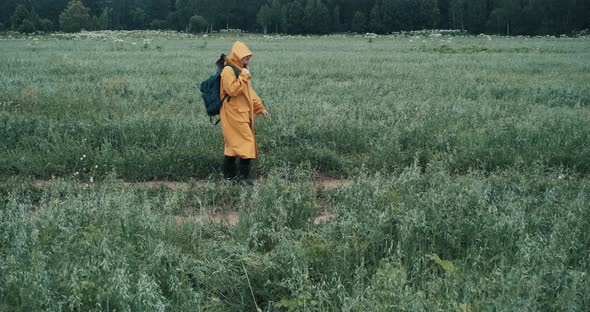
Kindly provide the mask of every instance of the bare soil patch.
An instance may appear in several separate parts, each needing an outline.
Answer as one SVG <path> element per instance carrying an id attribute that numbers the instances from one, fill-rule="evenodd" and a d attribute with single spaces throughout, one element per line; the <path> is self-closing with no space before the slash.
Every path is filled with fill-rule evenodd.
<path id="1" fill-rule="evenodd" d="M 181 225 L 190 222 L 194 222 L 214 224 L 227 224 L 231 226 L 236 226 L 239 222 L 240 216 L 239 212 L 233 209 L 225 209 L 221 210 L 216 210 L 212 213 L 200 213 L 196 215 L 188 216 L 175 216 L 175 220 L 176 224 Z M 158 189 L 162 188 L 166 189 L 187 191 L 194 188 L 202 188 L 213 181 L 198 180 L 191 182 L 161 181 L 131 182 L 120 181 L 120 185 L 126 187 L 153 189 Z M 321 176 L 313 181 L 315 187 L 321 190 L 329 191 L 341 188 L 346 188 L 351 186 L 353 181 L 349 179 L 340 179 L 327 176 Z M 331 221 L 336 220 L 336 214 L 331 204 L 319 198 L 318 203 L 318 210 L 313 222 L 315 225 Z M 56 182 L 55 180 L 39 180 L 33 180 L 32 185 L 37 188 L 45 188 Z M 86 183 L 80 182 L 86 187 L 92 187 L 95 183 Z M 264 183 L 262 180 L 258 183 Z M 39 213 L 36 210 L 34 214 Z"/>

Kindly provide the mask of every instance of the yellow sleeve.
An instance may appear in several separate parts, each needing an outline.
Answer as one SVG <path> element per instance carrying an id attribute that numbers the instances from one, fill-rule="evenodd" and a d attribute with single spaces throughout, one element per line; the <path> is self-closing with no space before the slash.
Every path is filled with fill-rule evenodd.
<path id="1" fill-rule="evenodd" d="M 262 101 L 260 98 L 252 88 L 252 97 L 254 112 L 254 114 L 260 114 L 267 110 L 266 109 L 262 103 Z"/>
<path id="2" fill-rule="evenodd" d="M 232 97 L 236 96 L 242 93 L 247 86 L 247 82 L 251 76 L 249 73 L 242 73 L 236 78 L 233 68 L 228 66 L 223 69 L 221 76 L 221 96 L 222 98 L 227 94 Z"/>

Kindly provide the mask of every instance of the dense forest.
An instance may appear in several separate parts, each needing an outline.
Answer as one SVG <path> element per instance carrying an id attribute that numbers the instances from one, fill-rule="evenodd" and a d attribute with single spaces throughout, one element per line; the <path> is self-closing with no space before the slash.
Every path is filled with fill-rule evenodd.
<path id="1" fill-rule="evenodd" d="M 164 29 L 195 32 L 216 31 L 224 29 L 237 29 L 254 32 L 294 34 L 320 34 L 342 32 L 370 32 L 382 34 L 408 30 L 435 29 L 457 29 L 475 33 L 518 35 L 567 34 L 590 28 L 590 0 L 69 0 L 2 0 L 0 4 L 0 31 L 9 30 L 22 32 L 53 31 L 107 30 Z"/>

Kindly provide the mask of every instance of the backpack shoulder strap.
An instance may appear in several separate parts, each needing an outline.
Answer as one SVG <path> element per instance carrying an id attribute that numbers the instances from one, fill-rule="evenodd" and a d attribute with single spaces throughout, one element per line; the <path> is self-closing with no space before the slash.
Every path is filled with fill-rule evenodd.
<path id="1" fill-rule="evenodd" d="M 227 67 L 231 67 L 233 70 L 236 77 L 237 78 L 239 77 L 240 73 L 239 69 L 233 65 L 229 64 L 225 64 L 223 68 Z M 229 94 L 226 94 L 226 95 L 223 100 L 223 102 L 225 102 L 226 98 L 229 103 L 231 100 L 231 96 L 230 98 Z"/>
<path id="2" fill-rule="evenodd" d="M 227 64 L 223 67 L 227 67 L 228 66 L 232 68 L 237 79 L 238 76 L 239 78 L 240 73 L 239 69 L 235 66 L 230 64 Z"/>

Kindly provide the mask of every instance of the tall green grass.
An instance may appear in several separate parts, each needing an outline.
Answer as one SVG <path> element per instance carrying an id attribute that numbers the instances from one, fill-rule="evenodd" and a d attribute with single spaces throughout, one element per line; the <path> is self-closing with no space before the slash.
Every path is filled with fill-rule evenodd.
<path id="1" fill-rule="evenodd" d="M 360 164 L 372 171 L 400 172 L 418 157 L 422 166 L 436 160 L 446 160 L 453 172 L 464 173 L 472 169 L 491 171 L 517 166 L 526 170 L 541 164 L 555 168 L 563 167 L 585 174 L 589 173 L 590 97 L 587 39 L 503 38 L 434 38 L 382 37 L 369 42 L 361 37 L 287 38 L 241 37 L 254 51 L 253 82 L 272 115 L 271 120 L 257 123 L 261 159 L 257 167 L 263 173 L 285 162 L 297 165 L 309 163 L 317 170 L 338 176 L 355 174 Z M 218 176 L 222 155 L 222 139 L 219 128 L 209 126 L 196 86 L 214 71 L 213 62 L 221 52 L 228 52 L 235 37 L 215 37 L 174 40 L 155 37 L 153 42 L 144 46 L 138 38 L 128 38 L 124 43 L 110 40 L 61 40 L 43 36 L 40 40 L 5 40 L 0 47 L 0 138 L 0 176 L 22 175 L 42 177 L 80 175 L 104 176 L 113 172 L 126 179 L 139 180 L 162 178 L 182 180 Z"/>
<path id="2" fill-rule="evenodd" d="M 41 190 L 31 188 L 27 183 L 5 185 L 2 192 L 8 200 L 0 202 L 0 305 L 3 311 L 79 310 L 188 311 L 246 311 L 258 308 L 268 311 L 418 311 L 471 309 L 480 310 L 583 311 L 587 306 L 590 287 L 588 247 L 590 243 L 589 185 L 587 181 L 564 173 L 535 171 L 527 174 L 474 172 L 461 176 L 450 175 L 444 166 L 438 165 L 423 171 L 414 165 L 396 176 L 384 173 L 373 176 L 359 176 L 351 187 L 319 192 L 308 182 L 309 173 L 298 170 L 295 176 L 284 171 L 272 173 L 266 183 L 249 190 L 230 187 L 176 191 L 122 188 L 110 179 L 91 187 L 66 181 L 56 182 Z M 235 226 L 207 222 L 189 216 L 213 211 L 225 205 L 240 212 L 240 222 Z M 317 224 L 313 222 L 321 196 L 337 214 L 334 221 Z M 453 268 L 444 267 L 431 260 L 433 254 L 452 263 Z"/>
<path id="3" fill-rule="evenodd" d="M 0 311 L 379 311 L 587 311 L 590 288 L 590 260 L 589 107 L 590 99 L 587 39 L 511 38 L 442 38 L 377 37 L 370 42 L 361 37 L 332 36 L 319 38 L 241 36 L 254 52 L 254 85 L 273 117 L 256 125 L 261 154 L 256 170 L 265 177 L 253 189 L 216 183 L 222 157 L 222 139 L 219 128 L 210 126 L 197 94 L 195 85 L 211 73 L 213 60 L 232 45 L 233 37 L 178 39 L 154 37 L 144 45 L 143 38 L 70 40 L 47 37 L 1 41 L 0 53 Z M 155 179 L 188 180 L 191 187 L 174 190 L 120 182 Z M 317 176 L 327 174 L 350 177 L 354 183 L 333 190 L 316 185 Z M 317 224 L 316 216 L 328 212 L 335 219 Z M 237 225 L 224 220 L 224 215 L 238 215 Z M 32 183 L 35 178 L 52 178 L 46 183 Z M 210 178 L 204 186 L 193 178 Z"/>

